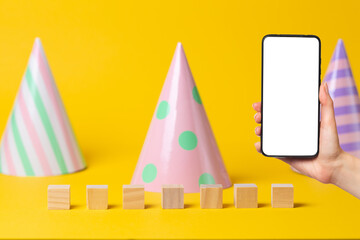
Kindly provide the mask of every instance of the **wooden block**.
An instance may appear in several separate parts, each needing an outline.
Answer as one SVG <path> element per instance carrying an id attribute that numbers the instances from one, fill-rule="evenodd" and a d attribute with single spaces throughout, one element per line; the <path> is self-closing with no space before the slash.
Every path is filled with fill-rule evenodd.
<path id="1" fill-rule="evenodd" d="M 143 209 L 145 208 L 144 199 L 144 185 L 123 185 L 123 209 Z"/>
<path id="2" fill-rule="evenodd" d="M 95 210 L 103 210 L 108 208 L 108 185 L 87 185 L 87 196 L 86 194 L 87 200 L 87 205 L 88 209 Z"/>
<path id="3" fill-rule="evenodd" d="M 294 189 L 292 184 L 272 184 L 271 195 L 271 200 L 273 209 L 274 208 L 293 208 L 294 206 Z"/>
<path id="4" fill-rule="evenodd" d="M 70 185 L 49 185 L 48 188 L 48 209 L 51 210 L 66 210 L 70 209 Z"/>
<path id="5" fill-rule="evenodd" d="M 162 188 L 162 198 L 161 202 L 163 210 L 164 209 L 183 209 L 184 207 L 184 189 L 183 185 L 171 184 L 173 185 L 163 185 Z"/>
<path id="6" fill-rule="evenodd" d="M 215 209 L 222 208 L 223 206 L 223 188 L 221 184 L 201 184 L 200 187 L 200 207 L 204 209 Z"/>
<path id="7" fill-rule="evenodd" d="M 257 194 L 258 190 L 256 184 L 234 184 L 234 204 L 236 208 L 257 208 L 258 206 L 258 198 Z"/>

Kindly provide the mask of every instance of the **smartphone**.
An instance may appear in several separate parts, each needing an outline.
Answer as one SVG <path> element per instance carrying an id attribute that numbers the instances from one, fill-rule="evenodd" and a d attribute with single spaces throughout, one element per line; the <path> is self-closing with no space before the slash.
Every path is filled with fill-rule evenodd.
<path id="1" fill-rule="evenodd" d="M 261 108 L 262 118 L 261 141 L 261 150 L 263 155 L 271 157 L 316 157 L 319 151 L 320 108 L 319 95 L 321 68 L 321 43 L 319 37 L 312 35 L 277 35 L 271 34 L 263 37 L 262 42 L 262 103 Z"/>

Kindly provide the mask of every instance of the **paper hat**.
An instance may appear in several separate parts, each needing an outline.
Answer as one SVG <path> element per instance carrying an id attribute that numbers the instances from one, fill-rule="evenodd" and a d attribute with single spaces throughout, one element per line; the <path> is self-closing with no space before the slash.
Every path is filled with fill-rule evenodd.
<path id="1" fill-rule="evenodd" d="M 329 91 L 334 103 L 336 123 L 341 147 L 343 150 L 357 157 L 360 157 L 360 102 L 357 89 L 343 41 L 339 39 L 326 73 L 324 79 L 327 83 L 329 87 Z"/>
<path id="2" fill-rule="evenodd" d="M 224 188 L 230 187 L 231 183 L 218 148 L 205 111 L 203 104 L 196 86 L 181 43 L 178 43 L 170 68 L 168 73 L 158 102 L 156 111 L 153 116 L 132 180 L 132 184 L 145 184 L 145 191 L 156 192 L 160 192 L 162 184 L 183 184 L 186 193 L 199 192 L 199 184 L 222 184 Z"/>
<path id="3" fill-rule="evenodd" d="M 68 118 L 54 80 L 41 44 L 40 39 L 36 38 L 31 55 L 26 70 L 4 133 L 2 139 L 0 150 L 0 171 L 5 174 L 20 176 L 46 176 L 70 173 L 84 169 L 86 166 L 74 135 Z"/>

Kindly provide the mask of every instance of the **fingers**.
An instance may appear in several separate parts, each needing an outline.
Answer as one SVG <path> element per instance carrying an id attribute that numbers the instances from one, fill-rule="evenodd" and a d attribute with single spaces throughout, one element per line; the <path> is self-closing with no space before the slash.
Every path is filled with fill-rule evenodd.
<path id="1" fill-rule="evenodd" d="M 261 112 L 261 102 L 257 102 L 252 105 L 254 110 L 258 112 Z"/>
<path id="2" fill-rule="evenodd" d="M 254 116 L 255 122 L 257 123 L 261 123 L 262 117 L 261 116 L 261 112 L 257 112 Z"/>
<path id="3" fill-rule="evenodd" d="M 326 82 L 323 82 L 320 88 L 319 97 L 319 98 L 321 105 L 321 120 L 322 124 L 331 125 L 336 126 L 335 121 L 334 109 L 333 102 L 329 93 L 328 86 Z"/>
<path id="4" fill-rule="evenodd" d="M 252 105 L 254 110 L 257 112 L 254 117 L 256 123 L 261 123 L 261 102 L 257 102 Z M 261 153 L 261 144 L 260 142 L 256 142 L 255 145 L 255 149 L 256 147 L 257 152 Z M 261 126 L 259 126 L 255 128 L 255 134 L 258 136 L 262 135 L 261 134 Z"/>
<path id="5" fill-rule="evenodd" d="M 261 143 L 260 142 L 256 142 L 255 145 L 255 149 L 256 147 L 257 152 L 261 153 Z"/>
<path id="6" fill-rule="evenodd" d="M 261 126 L 259 126 L 255 128 L 255 133 L 258 137 L 259 136 L 261 135 Z"/>

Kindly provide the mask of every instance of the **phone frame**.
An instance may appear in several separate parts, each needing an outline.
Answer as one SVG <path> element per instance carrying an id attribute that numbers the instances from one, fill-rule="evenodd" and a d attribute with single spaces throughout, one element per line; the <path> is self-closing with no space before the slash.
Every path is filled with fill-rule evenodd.
<path id="1" fill-rule="evenodd" d="M 262 47 L 261 58 L 262 62 L 261 67 L 261 90 L 262 88 L 261 95 L 261 110 L 262 118 L 264 117 L 263 112 L 263 99 L 264 85 L 263 81 L 264 81 L 263 77 L 264 61 L 264 42 L 266 38 L 271 37 L 291 37 L 310 38 L 314 38 L 318 40 L 319 44 L 319 65 L 318 94 L 319 94 L 321 82 L 321 41 L 319 37 L 315 35 L 309 35 L 287 34 L 266 34 L 262 39 Z M 261 123 L 261 132 L 260 136 L 261 146 L 261 152 L 264 156 L 269 157 L 284 158 L 288 157 L 297 158 L 312 158 L 316 157 L 319 153 L 320 130 L 320 101 L 318 98 L 318 131 L 317 148 L 317 152 L 313 155 L 293 155 L 295 156 L 289 155 L 267 155 L 263 150 L 263 126 Z"/>

